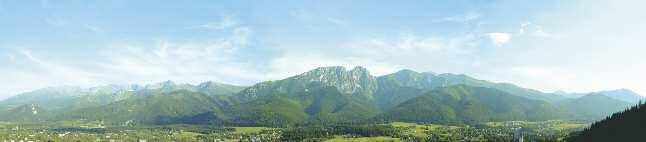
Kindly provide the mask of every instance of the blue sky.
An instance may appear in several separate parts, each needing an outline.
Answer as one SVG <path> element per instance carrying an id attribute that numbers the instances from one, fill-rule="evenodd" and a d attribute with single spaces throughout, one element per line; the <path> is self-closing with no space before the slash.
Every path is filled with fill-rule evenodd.
<path id="1" fill-rule="evenodd" d="M 462 73 L 488 80 L 513 83 L 545 91 L 563 90 L 581 92 L 626 88 L 645 94 L 646 51 L 642 37 L 646 30 L 646 10 L 638 6 L 646 3 L 626 0 L 612 1 L 571 1 L 553 0 L 537 1 L 495 0 L 450 0 L 370 1 L 366 0 L 300 1 L 217 1 L 207 0 L 186 2 L 146 0 L 137 1 L 121 0 L 99 1 L 63 0 L 0 0 L 0 93 L 0 98 L 43 87 L 64 85 L 87 87 L 108 84 L 144 84 L 170 80 L 185 83 L 196 83 L 210 80 L 241 85 L 248 85 L 264 80 L 280 79 L 321 66 L 364 66 L 374 74 L 381 75 L 404 69 L 442 73 Z"/>

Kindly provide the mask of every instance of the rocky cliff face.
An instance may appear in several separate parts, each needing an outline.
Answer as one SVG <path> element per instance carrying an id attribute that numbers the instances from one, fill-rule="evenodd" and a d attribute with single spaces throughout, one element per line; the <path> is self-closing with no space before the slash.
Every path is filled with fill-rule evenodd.
<path id="1" fill-rule="evenodd" d="M 294 76 L 282 80 L 274 81 L 270 81 L 259 83 L 240 92 L 237 96 L 237 100 L 244 102 L 246 100 L 251 100 L 260 96 L 276 94 L 297 95 L 304 94 L 312 88 L 316 88 L 326 86 L 330 86 L 336 88 L 340 93 L 344 94 L 362 96 L 368 98 L 372 98 L 372 94 L 376 91 L 378 86 L 377 79 L 368 72 L 368 70 L 362 67 L 356 67 L 350 70 L 339 66 L 335 66 L 333 67 L 322 67 Z"/>
<path id="2" fill-rule="evenodd" d="M 370 93 L 374 92 L 377 88 L 377 82 L 376 77 L 372 76 L 365 68 L 361 67 L 356 67 L 351 70 L 347 70 L 343 67 L 321 67 L 323 68 L 318 68 L 294 77 L 290 79 L 301 80 L 307 83 L 320 83 L 326 86 L 333 86 L 337 88 L 340 92 L 345 94 L 366 93 Z"/>

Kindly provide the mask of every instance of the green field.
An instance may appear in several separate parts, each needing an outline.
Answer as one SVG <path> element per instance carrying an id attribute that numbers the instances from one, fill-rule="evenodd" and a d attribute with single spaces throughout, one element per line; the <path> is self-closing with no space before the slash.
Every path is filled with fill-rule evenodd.
<path id="1" fill-rule="evenodd" d="M 477 127 L 473 126 L 463 125 L 420 124 L 416 123 L 396 122 L 382 124 L 336 125 L 279 128 L 263 127 L 223 127 L 196 125 L 187 125 L 143 126 L 132 127 L 110 126 L 106 127 L 96 121 L 70 121 L 51 123 L 44 125 L 39 125 L 35 123 L 22 123 L 0 122 L 0 141 L 6 140 L 61 141 L 108 141 L 112 140 L 135 141 L 139 140 L 156 141 L 249 141 L 253 140 L 272 141 L 323 141 L 338 142 L 347 141 L 351 142 L 392 141 L 502 141 L 511 140 L 515 131 L 522 127 L 522 132 L 527 140 L 544 141 L 562 141 L 570 132 L 580 130 L 588 124 L 578 122 L 553 120 L 533 122 L 523 121 L 489 122 Z"/>

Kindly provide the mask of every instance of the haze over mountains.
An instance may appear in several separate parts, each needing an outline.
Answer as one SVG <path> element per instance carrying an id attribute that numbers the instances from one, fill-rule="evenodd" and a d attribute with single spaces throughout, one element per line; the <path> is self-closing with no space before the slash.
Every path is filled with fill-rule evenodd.
<path id="1" fill-rule="evenodd" d="M 596 120 L 636 103 L 643 98 L 629 90 L 624 89 L 584 94 L 546 93 L 506 83 L 497 83 L 476 79 L 465 75 L 448 73 L 442 74 L 404 70 L 381 76 L 373 76 L 363 67 L 348 69 L 341 67 L 320 67 L 307 72 L 280 80 L 261 82 L 251 86 L 240 86 L 211 82 L 205 82 L 197 85 L 179 84 L 169 81 L 147 85 L 109 85 L 90 88 L 62 87 L 45 88 L 17 95 L 0 102 L 0 120 L 17 121 L 50 121 L 83 119 L 88 120 L 98 120 L 120 125 L 143 124 L 173 124 L 177 123 L 196 124 L 251 125 L 279 126 L 283 125 L 333 123 L 394 121 L 443 123 L 474 123 L 492 121 L 565 119 L 574 120 Z"/>

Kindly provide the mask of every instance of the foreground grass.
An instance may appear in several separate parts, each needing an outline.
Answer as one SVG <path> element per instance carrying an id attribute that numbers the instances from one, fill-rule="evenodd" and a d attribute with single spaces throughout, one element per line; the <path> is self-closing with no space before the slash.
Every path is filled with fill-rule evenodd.
<path id="1" fill-rule="evenodd" d="M 232 127 L 235 128 L 234 134 L 254 134 L 262 132 L 264 130 L 268 130 L 273 128 L 265 127 Z"/>

